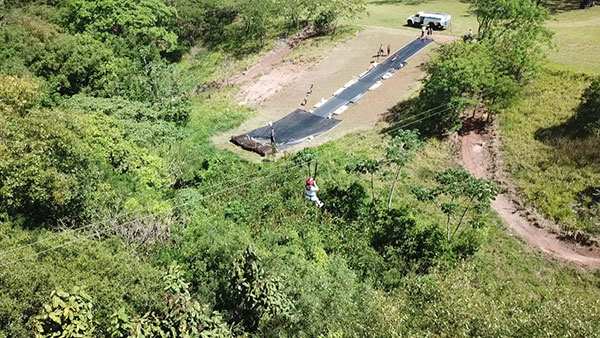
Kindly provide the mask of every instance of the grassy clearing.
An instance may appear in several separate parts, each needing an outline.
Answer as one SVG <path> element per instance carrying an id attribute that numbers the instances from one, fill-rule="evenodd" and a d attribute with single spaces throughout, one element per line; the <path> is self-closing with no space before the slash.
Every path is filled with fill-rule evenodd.
<path id="1" fill-rule="evenodd" d="M 419 29 L 406 26 L 406 19 L 419 11 L 431 11 L 448 13 L 452 15 L 452 24 L 447 30 L 439 32 L 440 34 L 455 35 L 463 35 L 467 33 L 469 28 L 476 30 L 477 26 L 476 19 L 468 13 L 469 3 L 453 0 L 413 1 L 373 0 L 369 0 L 367 7 L 367 14 L 354 21 L 356 24 L 410 29 L 415 31 L 415 35 L 419 35 Z"/>
<path id="2" fill-rule="evenodd" d="M 569 11 L 553 15 L 547 26 L 555 33 L 554 41 L 559 49 L 550 53 L 549 57 L 551 61 L 559 64 L 568 66 L 576 70 L 591 72 L 600 73 L 600 60 L 598 57 L 600 54 L 600 6 L 588 9 Z"/>
<path id="3" fill-rule="evenodd" d="M 550 9 L 551 16 L 548 22 L 548 28 L 555 33 L 554 40 L 557 49 L 549 51 L 549 59 L 553 62 L 570 67 L 575 70 L 600 73 L 600 61 L 598 57 L 600 53 L 600 6 L 584 10 L 579 10 L 576 2 L 565 3 L 565 1 L 547 0 L 542 2 Z M 406 18 L 420 11 L 429 11 L 446 12 L 452 14 L 452 24 L 450 28 L 438 33 L 459 36 L 466 34 L 470 28 L 476 31 L 478 26 L 476 18 L 469 13 L 469 5 L 467 1 L 451 0 L 418 1 L 369 0 L 366 14 L 353 22 L 357 24 L 410 29 L 415 30 L 415 35 L 420 34 L 416 29 L 406 26 Z"/>
<path id="4" fill-rule="evenodd" d="M 599 185 L 600 179 L 600 150 L 598 146 L 600 141 L 596 138 L 582 138 L 574 139 L 560 134 L 558 128 L 574 115 L 579 104 L 579 99 L 584 89 L 589 83 L 586 76 L 562 71 L 548 71 L 538 80 L 525 89 L 524 98 L 513 108 L 502 113 L 501 130 L 503 134 L 507 167 L 527 199 L 548 216 L 567 228 L 581 228 L 593 232 L 600 231 L 595 219 L 584 213 L 578 213 L 578 197 L 587 187 Z"/>

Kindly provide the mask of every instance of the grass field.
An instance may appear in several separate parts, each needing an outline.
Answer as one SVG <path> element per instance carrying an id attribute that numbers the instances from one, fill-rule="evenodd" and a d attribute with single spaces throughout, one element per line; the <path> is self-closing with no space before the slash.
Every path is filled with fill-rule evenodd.
<path id="1" fill-rule="evenodd" d="M 537 81 L 526 87 L 524 97 L 515 107 L 501 113 L 501 131 L 503 135 L 507 167 L 529 202 L 533 203 L 541 211 L 567 228 L 582 228 L 595 233 L 599 232 L 597 216 L 587 214 L 584 210 L 577 211 L 582 203 L 580 195 L 589 187 L 598 185 L 600 181 L 600 155 L 599 140 L 593 137 L 583 138 L 574 138 L 561 134 L 559 127 L 575 114 L 582 92 L 589 83 L 585 76 L 566 72 L 547 72 Z"/>
<path id="2" fill-rule="evenodd" d="M 554 33 L 554 41 L 559 49 L 549 54 L 550 60 L 556 63 L 568 66 L 579 71 L 585 71 L 600 74 L 600 6 L 585 10 L 577 10 L 560 13 L 553 15 L 549 21 L 548 26 Z"/>
<path id="3" fill-rule="evenodd" d="M 551 16 L 548 22 L 548 28 L 555 34 L 554 39 L 557 48 L 549 52 L 549 59 L 553 62 L 570 67 L 575 70 L 600 73 L 600 6 L 584 10 L 579 10 L 572 0 L 566 6 L 565 1 L 548 0 L 543 2 L 550 8 Z M 445 12 L 452 15 L 452 24 L 448 30 L 437 33 L 461 36 L 467 33 L 470 27 L 475 32 L 478 26 L 476 18 L 469 13 L 469 2 L 457 0 L 434 0 L 430 1 L 406 0 L 369 0 L 366 14 L 352 23 L 364 25 L 381 26 L 415 30 L 415 35 L 419 34 L 417 28 L 406 27 L 406 18 L 420 11 L 430 11 Z"/>
<path id="4" fill-rule="evenodd" d="M 406 26 L 406 19 L 419 11 L 432 11 L 448 13 L 452 15 L 452 24 L 448 29 L 438 33 L 461 36 L 467 33 L 470 27 L 474 32 L 477 28 L 477 22 L 475 18 L 469 14 L 469 3 L 453 0 L 414 1 L 374 0 L 368 0 L 367 13 L 353 22 L 357 24 L 376 26 L 382 26 L 394 28 L 403 28 L 410 29 L 415 31 L 415 35 L 419 35 L 419 29 Z"/>

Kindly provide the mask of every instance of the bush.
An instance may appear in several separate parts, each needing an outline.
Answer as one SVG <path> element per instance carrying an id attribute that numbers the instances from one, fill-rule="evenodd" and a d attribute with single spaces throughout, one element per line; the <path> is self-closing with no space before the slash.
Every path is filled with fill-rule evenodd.
<path id="1" fill-rule="evenodd" d="M 5 111 L 8 113 L 15 112 L 24 115 L 26 111 L 35 106 L 39 100 L 39 92 L 40 87 L 38 82 L 34 79 L 18 77 L 0 74 L 0 112 Z"/>
<path id="2" fill-rule="evenodd" d="M 93 160 L 91 150 L 80 138 L 81 122 L 59 111 L 33 110 L 23 117 L 12 114 L 6 115 L 6 123 L 0 126 L 1 141 L 0 146 L 0 208 L 11 213 L 21 214 L 36 222 L 48 222 L 56 224 L 62 221 L 73 222 L 86 218 L 89 205 L 93 199 L 93 195 L 99 176 Z"/>
<path id="3" fill-rule="evenodd" d="M 365 188 L 357 182 L 355 182 L 345 187 L 336 186 L 323 192 L 323 200 L 326 201 L 325 206 L 326 210 L 334 216 L 341 217 L 347 220 L 356 220 L 365 211 L 367 195 Z"/>
<path id="4" fill-rule="evenodd" d="M 333 30 L 335 26 L 334 22 L 337 18 L 336 13 L 331 10 L 327 10 L 319 13 L 315 19 L 313 24 L 314 28 L 318 35 L 325 35 L 329 34 Z"/>
<path id="5" fill-rule="evenodd" d="M 417 220 L 408 214 L 407 210 L 390 209 L 392 210 L 379 210 L 377 215 L 374 233 L 372 237 L 371 245 L 385 258 L 388 268 L 392 273 L 387 274 L 387 284 L 396 284 L 407 272 L 426 273 L 436 264 L 438 259 L 445 254 L 447 249 L 443 232 L 437 224 L 422 227 L 417 225 Z"/>
<path id="6" fill-rule="evenodd" d="M 56 92 L 63 95 L 71 95 L 84 91 L 96 93 L 106 93 L 107 89 L 113 87 L 118 78 L 120 67 L 112 50 L 101 42 L 88 35 L 72 35 L 60 33 L 59 27 L 44 21 L 37 17 L 15 12 L 6 19 L 6 25 L 0 28 L 0 38 L 4 41 L 0 47 L 0 64 L 6 63 L 9 67 L 0 66 L 0 70 L 9 73 L 31 74 L 44 78 L 52 92 Z"/>
<path id="7" fill-rule="evenodd" d="M 58 291 L 54 290 L 50 295 L 51 300 L 49 304 L 44 304 L 42 313 L 36 317 L 35 323 L 36 337 L 40 338 L 45 337 L 92 337 L 96 329 L 93 316 L 93 303 L 90 296 L 78 288 L 75 288 L 70 294 L 62 291 Z"/>
<path id="8" fill-rule="evenodd" d="M 64 26 L 74 33 L 88 33 L 104 41 L 111 39 L 115 36 L 123 38 L 133 38 L 137 45 L 153 44 L 161 51 L 173 51 L 177 46 L 177 37 L 174 31 L 174 21 L 177 14 L 175 9 L 158 0 L 143 0 L 139 1 L 125 0 L 116 2 L 109 0 L 94 1 L 86 0 L 67 0 L 65 4 L 66 14 L 64 18 Z"/>
<path id="9" fill-rule="evenodd" d="M 269 321 L 282 317 L 289 316 L 293 308 L 293 304 L 282 291 L 280 281 L 271 276 L 267 276 L 260 264 L 260 259 L 251 247 L 248 247 L 243 254 L 239 254 L 234 260 L 229 273 L 228 283 L 224 291 L 222 301 L 218 307 L 228 311 L 231 323 L 242 332 L 254 332 L 262 326 L 267 325 Z"/>

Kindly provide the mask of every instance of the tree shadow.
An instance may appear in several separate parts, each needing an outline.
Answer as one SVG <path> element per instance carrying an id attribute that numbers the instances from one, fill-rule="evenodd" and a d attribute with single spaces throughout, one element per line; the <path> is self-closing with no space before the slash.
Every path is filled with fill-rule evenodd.
<path id="1" fill-rule="evenodd" d="M 600 135 L 594 133 L 587 127 L 598 122 L 595 112 L 590 112 L 590 104 L 584 103 L 580 104 L 575 114 L 563 123 L 549 127 L 537 129 L 533 137 L 537 140 L 555 148 L 559 157 L 564 156 L 574 161 L 580 165 L 598 165 L 600 168 Z"/>
<path id="2" fill-rule="evenodd" d="M 539 5 L 543 6 L 548 9 L 551 14 L 555 14 L 575 10 L 579 10 L 582 2 L 581 0 L 540 0 Z"/>
<path id="3" fill-rule="evenodd" d="M 417 5 L 431 2 L 434 0 L 376 0 L 378 1 L 373 1 L 368 4 L 379 5 L 392 5 L 396 4 Z"/>
<path id="4" fill-rule="evenodd" d="M 598 166 L 600 170 L 600 137 L 588 134 L 582 130 L 580 118 L 576 115 L 564 123 L 550 127 L 538 129 L 534 134 L 534 138 L 539 141 L 554 148 L 557 160 L 563 158 L 571 160 L 579 166 Z"/>
<path id="5" fill-rule="evenodd" d="M 436 110 L 428 110 L 424 103 L 417 96 L 398 103 L 383 114 L 380 120 L 389 124 L 389 126 L 383 129 L 382 133 L 391 135 L 392 137 L 396 135 L 400 129 L 415 129 L 419 130 L 421 136 L 425 138 L 442 138 L 444 135 L 442 128 L 440 128 L 440 115 L 436 114 Z"/>

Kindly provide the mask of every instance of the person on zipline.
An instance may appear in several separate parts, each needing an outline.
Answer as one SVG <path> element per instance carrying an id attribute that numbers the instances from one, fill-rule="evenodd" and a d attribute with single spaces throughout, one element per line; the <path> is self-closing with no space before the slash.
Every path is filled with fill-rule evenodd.
<path id="1" fill-rule="evenodd" d="M 307 199 L 312 202 L 314 202 L 316 206 L 320 208 L 323 207 L 323 202 L 321 202 L 317 196 L 317 192 L 319 189 L 314 178 L 310 177 L 306 180 L 306 182 L 305 191 Z"/>

